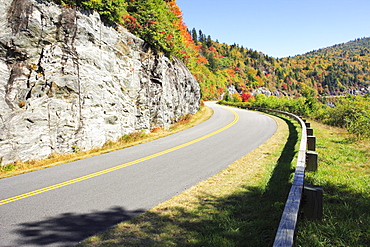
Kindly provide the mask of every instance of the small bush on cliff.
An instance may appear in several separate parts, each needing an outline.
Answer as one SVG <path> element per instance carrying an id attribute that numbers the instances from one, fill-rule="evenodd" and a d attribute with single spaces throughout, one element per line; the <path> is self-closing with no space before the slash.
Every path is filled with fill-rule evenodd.
<path id="1" fill-rule="evenodd" d="M 84 9 L 93 10 L 97 11 L 101 16 L 102 20 L 110 24 L 118 23 L 123 24 L 124 23 L 123 18 L 127 13 L 126 11 L 127 5 L 125 0 L 52 0 L 57 4 L 70 7 L 79 7 Z"/>
<path id="2" fill-rule="evenodd" d="M 15 166 L 14 164 L 9 164 L 7 165 L 3 165 L 5 166 L 0 165 L 0 171 L 11 172 L 9 171 L 14 171 L 16 167 Z"/>
<path id="3" fill-rule="evenodd" d="M 137 141 L 145 137 L 146 136 L 146 132 L 144 130 L 142 131 L 138 131 L 127 134 L 126 133 L 123 137 L 122 135 L 121 141 L 125 143 L 129 143 Z"/>

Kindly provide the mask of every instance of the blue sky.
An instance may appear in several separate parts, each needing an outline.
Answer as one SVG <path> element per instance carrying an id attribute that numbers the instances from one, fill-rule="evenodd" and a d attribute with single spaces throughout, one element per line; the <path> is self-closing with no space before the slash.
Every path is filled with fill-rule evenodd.
<path id="1" fill-rule="evenodd" d="M 189 29 L 195 28 L 207 35 L 211 35 L 212 39 L 230 45 L 235 43 L 247 48 L 259 51 L 274 57 L 284 57 L 296 55 L 363 37 L 370 37 L 370 0 L 176 0 L 177 4 L 183 12 L 184 20 Z"/>

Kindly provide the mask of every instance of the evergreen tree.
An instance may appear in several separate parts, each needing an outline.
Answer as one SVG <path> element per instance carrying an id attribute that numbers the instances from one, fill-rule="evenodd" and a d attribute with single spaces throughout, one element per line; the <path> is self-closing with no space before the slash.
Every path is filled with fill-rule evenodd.
<path id="1" fill-rule="evenodd" d="M 201 30 L 199 30 L 199 34 L 198 38 L 199 42 L 203 43 L 205 40 L 205 36 Z"/>
<path id="2" fill-rule="evenodd" d="M 197 32 L 195 28 L 193 28 L 192 31 L 192 37 L 193 41 L 197 44 L 198 42 L 198 37 Z"/>
<path id="3" fill-rule="evenodd" d="M 206 42 L 207 47 L 211 47 L 212 45 L 212 40 L 210 35 L 208 35 Z"/>

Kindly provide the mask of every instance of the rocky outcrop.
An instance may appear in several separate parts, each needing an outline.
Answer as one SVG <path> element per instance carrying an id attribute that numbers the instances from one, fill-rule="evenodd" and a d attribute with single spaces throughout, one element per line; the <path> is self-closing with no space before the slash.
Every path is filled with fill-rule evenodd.
<path id="1" fill-rule="evenodd" d="M 283 96 L 290 96 L 290 94 L 286 92 L 278 90 L 272 91 L 269 90 L 265 88 L 260 87 L 262 88 L 258 88 L 252 91 L 251 95 L 255 96 L 261 94 L 265 95 L 269 97 L 270 96 L 282 97 Z"/>
<path id="2" fill-rule="evenodd" d="M 125 134 L 139 130 L 148 130 L 157 126 L 167 127 L 182 116 L 188 113 L 194 114 L 199 108 L 200 93 L 199 85 L 183 63 L 175 58 L 171 60 L 162 55 L 154 55 L 144 49 L 146 43 L 121 27 L 112 27 L 104 25 L 97 13 L 61 7 L 44 0 L 10 0 L 0 2 L 0 157 L 4 164 L 18 160 L 38 159 L 46 157 L 52 153 L 60 153 L 71 152 L 73 148 L 88 149 L 102 146 L 107 140 L 116 140 Z"/>

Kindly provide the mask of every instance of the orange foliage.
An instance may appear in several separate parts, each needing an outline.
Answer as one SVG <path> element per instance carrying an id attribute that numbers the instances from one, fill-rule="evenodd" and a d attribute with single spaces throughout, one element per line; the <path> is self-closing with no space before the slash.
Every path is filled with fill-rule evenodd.
<path id="1" fill-rule="evenodd" d="M 198 56 L 200 57 L 197 57 L 196 62 L 200 65 L 204 65 L 209 62 L 208 61 L 205 57 L 202 56 Z"/>

